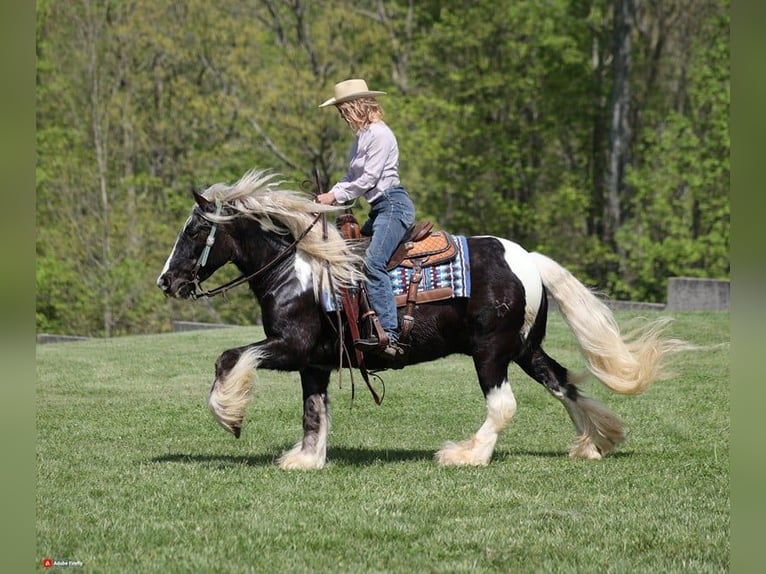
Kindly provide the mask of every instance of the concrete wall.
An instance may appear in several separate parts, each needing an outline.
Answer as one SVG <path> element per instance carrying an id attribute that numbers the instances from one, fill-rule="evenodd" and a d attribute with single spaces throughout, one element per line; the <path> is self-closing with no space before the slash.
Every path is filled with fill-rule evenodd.
<path id="1" fill-rule="evenodd" d="M 730 280 L 720 280 L 680 277 L 668 278 L 667 295 L 667 304 L 603 299 L 611 310 L 620 310 L 641 311 L 645 310 L 656 311 L 728 311 L 730 307 Z M 549 297 L 549 309 L 557 309 L 556 301 Z"/>
<path id="2" fill-rule="evenodd" d="M 178 332 L 191 331 L 205 329 L 214 329 L 231 327 L 234 326 L 230 324 L 212 323 L 208 323 L 185 321 L 173 321 L 173 332 Z"/>
<path id="3" fill-rule="evenodd" d="M 63 342 L 73 342 L 86 340 L 90 339 L 88 337 L 72 336 L 52 334 L 37 334 L 36 339 L 36 343 L 41 344 Z"/>
<path id="4" fill-rule="evenodd" d="M 665 310 L 665 305 L 661 303 L 639 302 L 616 300 L 598 297 L 612 310 L 641 311 L 661 311 Z M 549 311 L 558 310 L 558 306 L 555 300 L 549 295 L 548 300 Z"/>
<path id="5" fill-rule="evenodd" d="M 726 280 L 705 279 L 681 277 L 668 278 L 667 295 L 667 303 L 666 310 L 671 311 L 701 311 L 705 310 L 720 311 L 726 311 L 730 309 L 730 281 Z"/>

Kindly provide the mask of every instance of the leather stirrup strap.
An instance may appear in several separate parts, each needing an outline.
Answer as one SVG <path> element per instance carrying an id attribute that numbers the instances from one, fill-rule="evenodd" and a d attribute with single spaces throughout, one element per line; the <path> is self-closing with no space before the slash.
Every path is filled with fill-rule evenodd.
<path id="1" fill-rule="evenodd" d="M 400 337 L 400 341 L 405 344 L 408 344 L 411 331 L 414 325 L 414 315 L 417 299 L 417 294 L 420 283 L 422 279 L 422 269 L 423 259 L 414 259 L 412 269 L 413 269 L 408 288 L 406 303 L 406 308 L 403 315 L 402 322 L 402 329 Z"/>
<path id="2" fill-rule="evenodd" d="M 352 299 L 358 298 L 359 294 L 352 297 L 348 290 L 344 288 L 341 291 L 341 300 L 348 322 L 352 338 L 352 340 L 356 340 L 360 338 L 359 322 L 359 306 Z M 358 368 L 377 406 L 382 403 L 382 399 L 374 389 L 370 381 L 364 358 L 364 354 L 359 349 L 354 349 L 356 359 Z M 352 400 L 354 395 L 353 378 L 352 380 Z M 342 332 L 338 335 L 342 338 Z"/>

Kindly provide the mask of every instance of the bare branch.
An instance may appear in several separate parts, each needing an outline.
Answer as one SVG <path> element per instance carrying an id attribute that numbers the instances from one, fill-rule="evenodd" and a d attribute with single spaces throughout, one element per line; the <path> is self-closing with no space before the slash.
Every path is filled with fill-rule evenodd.
<path id="1" fill-rule="evenodd" d="M 252 118 L 248 118 L 248 123 L 253 127 L 263 140 L 266 145 L 272 152 L 278 158 L 291 169 L 297 170 L 300 168 L 285 155 L 273 141 L 265 132 L 257 121 Z"/>

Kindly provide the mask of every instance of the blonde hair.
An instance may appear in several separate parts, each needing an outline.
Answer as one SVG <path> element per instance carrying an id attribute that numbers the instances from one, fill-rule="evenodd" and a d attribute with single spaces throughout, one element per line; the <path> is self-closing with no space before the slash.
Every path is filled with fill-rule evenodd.
<path id="1" fill-rule="evenodd" d="M 380 104 L 375 98 L 369 97 L 363 97 L 335 104 L 342 118 L 343 118 L 355 133 L 367 127 L 371 124 L 383 118 L 383 110 Z"/>

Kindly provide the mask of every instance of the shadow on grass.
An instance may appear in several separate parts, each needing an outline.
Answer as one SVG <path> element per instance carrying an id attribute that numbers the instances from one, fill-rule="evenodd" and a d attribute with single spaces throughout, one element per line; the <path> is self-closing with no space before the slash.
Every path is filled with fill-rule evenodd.
<path id="1" fill-rule="evenodd" d="M 568 451 L 563 451 L 552 450 L 548 451 L 534 450 L 512 450 L 510 451 L 498 451 L 493 454 L 492 461 L 498 462 L 501 461 L 510 461 L 521 458 L 553 458 L 570 459 Z M 621 458 L 626 457 L 632 457 L 634 453 L 631 451 L 618 451 L 607 454 L 605 459 Z M 587 463 L 593 461 L 582 461 Z"/>
<path id="2" fill-rule="evenodd" d="M 220 455 L 208 454 L 193 454 L 169 453 L 164 455 L 154 457 L 148 460 L 153 463 L 180 463 L 220 467 L 242 465 L 257 467 L 264 466 L 270 466 L 275 464 L 278 454 L 269 454 L 250 456 Z"/>
<path id="3" fill-rule="evenodd" d="M 434 454 L 431 450 L 376 449 L 333 447 L 328 450 L 328 462 L 352 466 L 366 466 L 380 463 L 393 462 L 401 462 L 433 459 Z M 281 452 L 289 449 L 293 445 L 286 445 L 280 449 L 275 449 L 274 453 L 249 456 L 230 455 L 170 453 L 152 458 L 148 461 L 155 463 L 177 463 L 213 465 L 217 466 L 244 465 L 257 467 L 275 465 Z"/>
<path id="4" fill-rule="evenodd" d="M 328 452 L 328 462 L 351 466 L 366 466 L 383 463 L 393 463 L 413 461 L 434 461 L 434 451 L 428 450 L 378 449 L 371 449 L 355 447 L 331 447 Z M 233 455 L 197 454 L 170 453 L 152 458 L 149 462 L 158 463 L 176 463 L 210 465 L 218 467 L 237 465 L 243 465 L 255 467 L 272 466 L 276 464 L 280 453 L 291 447 L 287 446 L 280 449 L 275 449 L 274 453 L 249 456 Z M 493 457 L 493 462 L 510 461 L 521 457 L 542 458 L 568 458 L 567 453 L 560 451 L 497 451 Z M 621 451 L 609 454 L 609 458 L 631 457 L 633 453 Z"/>

